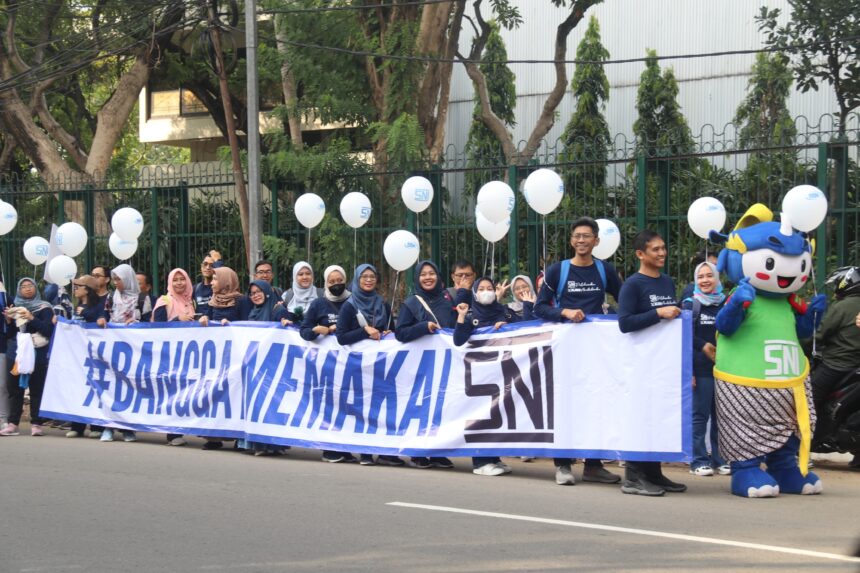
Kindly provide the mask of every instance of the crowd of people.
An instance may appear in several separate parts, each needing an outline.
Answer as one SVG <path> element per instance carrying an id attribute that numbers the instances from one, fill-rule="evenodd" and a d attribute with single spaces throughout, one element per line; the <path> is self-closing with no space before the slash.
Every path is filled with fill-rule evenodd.
<path id="1" fill-rule="evenodd" d="M 30 435 L 42 437 L 47 420 L 39 416 L 49 358 L 49 344 L 58 317 L 98 325 L 172 321 L 227 324 L 234 321 L 261 321 L 296 327 L 307 342 L 334 335 L 343 346 L 367 339 L 378 340 L 391 331 L 399 342 L 409 342 L 443 329 L 452 329 L 454 345 L 463 345 L 477 329 L 522 321 L 580 322 L 595 314 L 616 314 L 621 332 L 645 331 L 662 321 L 676 318 L 684 308 L 692 311 L 694 379 L 692 429 L 694 451 L 689 473 L 700 477 L 731 474 L 731 466 L 720 456 L 715 410 L 713 368 L 717 344 L 715 318 L 727 299 L 714 258 L 697 255 L 694 274 L 679 298 L 674 280 L 662 272 L 667 256 L 666 244 L 656 232 L 644 230 L 632 242 L 640 268 L 624 281 L 612 264 L 591 255 L 599 240 L 597 222 L 585 216 L 573 223 L 570 238 L 573 257 L 551 265 L 534 281 L 522 274 L 500 283 L 490 276 L 478 276 L 474 264 L 458 259 L 451 267 L 451 286 L 446 288 L 443 274 L 435 261 L 421 260 L 415 267 L 413 293 L 402 302 L 396 315 L 379 290 L 380 272 L 371 263 L 358 265 L 349 283 L 346 270 L 337 264 L 326 267 L 319 287 L 313 267 L 304 260 L 293 265 L 291 287 L 283 291 L 273 284 L 273 264 L 259 260 L 247 290 L 241 290 L 238 273 L 223 264 L 220 254 L 213 250 L 202 259 L 196 284 L 183 268 L 168 272 L 165 295 L 153 294 L 152 278 L 123 263 L 112 269 L 100 265 L 72 281 L 71 293 L 48 284 L 43 297 L 34 278 L 20 278 L 11 302 L 0 292 L 4 318 L 0 340 L 0 377 L 6 378 L 6 392 L 0 392 L 0 436 L 19 436 L 26 392 L 30 393 Z M 817 337 L 823 347 L 823 363 L 816 368 L 812 383 L 817 407 L 846 373 L 860 367 L 860 277 L 856 287 L 843 292 L 826 316 Z M 582 481 L 621 485 L 623 492 L 650 495 L 684 491 L 687 486 L 667 479 L 659 462 L 626 462 L 623 477 L 608 470 L 599 459 L 585 459 L 582 472 Z M 356 462 L 363 465 L 409 466 L 421 469 L 454 467 L 445 457 L 413 457 L 407 462 L 399 457 L 323 450 L 321 460 L 333 463 Z M 137 441 L 134 431 L 74 423 L 65 426 L 67 438 L 89 437 L 107 441 Z M 512 468 L 498 457 L 473 457 L 473 473 L 486 477 L 508 474 Z M 555 482 L 560 485 L 575 485 L 571 458 L 555 458 Z M 257 455 L 277 455 L 285 448 L 238 439 L 234 447 Z M 166 445 L 186 446 L 183 435 L 167 434 Z M 207 437 L 203 449 L 222 449 L 224 441 Z M 18 369 L 23 357 L 29 357 L 33 367 Z"/>

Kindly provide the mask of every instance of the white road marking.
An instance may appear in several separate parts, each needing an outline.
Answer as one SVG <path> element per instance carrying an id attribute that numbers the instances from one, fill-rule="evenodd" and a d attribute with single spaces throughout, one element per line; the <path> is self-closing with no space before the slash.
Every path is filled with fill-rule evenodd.
<path id="1" fill-rule="evenodd" d="M 385 505 L 409 508 L 454 513 L 546 524 L 648 536 L 680 540 L 685 541 L 727 546 L 789 554 L 810 557 L 860 563 L 860 558 L 844 555 L 815 551 L 737 541 L 656 531 L 554 519 L 474 510 L 442 506 L 397 502 L 390 502 Z"/>

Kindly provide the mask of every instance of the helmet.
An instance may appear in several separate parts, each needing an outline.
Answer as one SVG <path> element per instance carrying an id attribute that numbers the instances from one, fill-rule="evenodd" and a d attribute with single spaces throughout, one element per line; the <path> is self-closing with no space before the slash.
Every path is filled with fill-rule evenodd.
<path id="1" fill-rule="evenodd" d="M 835 295 L 840 298 L 854 294 L 860 294 L 860 268 L 853 266 L 846 266 L 838 269 L 831 274 L 827 279 L 825 284 L 835 287 Z"/>

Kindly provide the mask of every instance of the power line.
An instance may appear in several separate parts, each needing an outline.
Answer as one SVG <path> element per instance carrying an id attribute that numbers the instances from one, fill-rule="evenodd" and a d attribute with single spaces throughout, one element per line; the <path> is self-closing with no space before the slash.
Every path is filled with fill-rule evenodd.
<path id="1" fill-rule="evenodd" d="M 817 41 L 789 47 L 769 47 L 753 49 L 736 50 L 660 56 L 661 55 L 632 58 L 607 60 L 547 60 L 525 59 L 503 60 L 477 60 L 465 58 L 443 58 L 427 56 L 414 56 L 382 53 L 300 42 L 285 39 L 284 43 L 300 48 L 327 51 L 361 57 L 369 57 L 399 61 L 413 61 L 427 63 L 453 63 L 498 65 L 521 64 L 558 64 L 609 65 L 646 62 L 651 61 L 694 59 L 779 52 L 793 52 L 821 45 L 822 41 Z M 860 39 L 860 35 L 831 39 L 829 43 L 838 42 L 848 42 Z"/>
<path id="2" fill-rule="evenodd" d="M 446 3 L 463 2 L 467 0 L 415 0 L 411 1 L 399 2 L 397 4 L 383 3 L 364 5 L 346 5 L 311 8 L 285 9 L 270 9 L 258 11 L 258 14 L 291 14 L 310 13 L 366 10 L 380 8 L 407 7 L 412 6 L 422 6 Z"/>

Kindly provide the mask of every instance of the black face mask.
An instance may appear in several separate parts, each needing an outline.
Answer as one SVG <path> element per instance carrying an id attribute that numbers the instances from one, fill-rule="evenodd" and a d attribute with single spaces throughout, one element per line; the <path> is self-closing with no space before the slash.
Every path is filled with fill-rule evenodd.
<path id="1" fill-rule="evenodd" d="M 328 287 L 329 292 L 334 296 L 338 297 L 342 295 L 346 289 L 346 283 L 338 283 Z"/>

